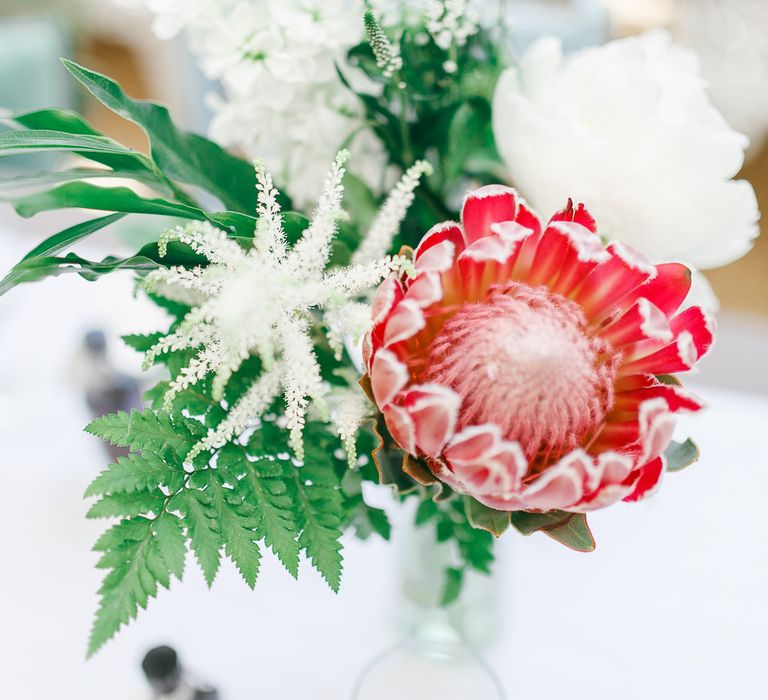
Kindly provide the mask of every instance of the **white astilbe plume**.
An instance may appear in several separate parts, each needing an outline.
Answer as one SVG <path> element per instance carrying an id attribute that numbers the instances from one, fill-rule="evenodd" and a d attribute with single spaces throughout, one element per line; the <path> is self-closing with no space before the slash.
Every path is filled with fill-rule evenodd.
<path id="1" fill-rule="evenodd" d="M 326 397 L 328 389 L 322 378 L 311 335 L 315 309 L 325 315 L 331 345 L 338 350 L 341 334 L 365 332 L 362 307 L 353 302 L 393 271 L 408 271 L 411 262 L 401 257 L 376 259 L 326 271 L 338 220 L 344 215 L 342 208 L 344 165 L 348 155 L 345 150 L 337 156 L 327 177 L 311 222 L 296 245 L 288 248 L 273 180 L 261 164 L 257 163 L 258 220 L 252 245 L 246 248 L 228 237 L 226 233 L 207 222 L 197 222 L 173 229 L 162 236 L 159 247 L 163 256 L 170 240 L 180 240 L 210 261 L 208 265 L 187 270 L 175 267 L 155 270 L 145 280 L 146 288 L 169 298 L 179 292 L 199 296 L 199 301 L 186 315 L 175 330 L 162 338 L 145 354 L 146 367 L 163 353 L 194 348 L 198 353 L 172 381 L 164 399 L 169 408 L 177 394 L 213 373 L 212 398 L 221 402 L 228 381 L 246 359 L 255 354 L 261 361 L 262 373 L 239 401 L 229 408 L 227 418 L 191 450 L 190 459 L 207 449 L 216 449 L 254 425 L 281 392 L 284 398 L 291 446 L 299 460 L 303 458 L 302 434 L 310 402 L 322 419 L 330 418 Z M 349 453 L 351 420 L 348 416 L 339 432 Z"/>
<path id="2" fill-rule="evenodd" d="M 350 468 L 354 467 L 357 459 L 356 446 L 356 436 L 361 425 L 370 415 L 370 405 L 362 391 L 351 389 L 336 389 L 329 395 L 330 413 L 331 421 L 343 444 Z"/>
<path id="3" fill-rule="evenodd" d="M 349 302 L 327 310 L 324 318 L 327 329 L 327 337 L 329 344 L 334 352 L 337 360 L 341 360 L 343 354 L 345 338 L 349 340 L 352 344 L 357 345 L 371 326 L 371 309 L 369 305 L 361 302 Z"/>
<path id="4" fill-rule="evenodd" d="M 242 433 L 257 419 L 266 411 L 280 392 L 282 367 L 278 365 L 263 373 L 251 386 L 244 395 L 228 412 L 225 418 L 216 429 L 209 432 L 208 436 L 195 446 L 189 456 L 190 459 L 206 449 L 216 449 L 222 447 L 229 439 Z"/>
<path id="5" fill-rule="evenodd" d="M 380 259 L 389 252 L 394 238 L 414 198 L 414 192 L 419 183 L 422 176 L 429 176 L 432 172 L 432 166 L 426 161 L 420 160 L 410 167 L 405 173 L 389 195 L 367 234 L 353 256 L 353 262 L 361 263 Z"/>
<path id="6" fill-rule="evenodd" d="M 467 0 L 426 0 L 426 12 L 427 28 L 437 45 L 446 51 L 453 46 L 461 46 L 465 45 L 469 37 L 473 35 L 478 31 L 479 25 L 476 17 L 469 10 Z"/>

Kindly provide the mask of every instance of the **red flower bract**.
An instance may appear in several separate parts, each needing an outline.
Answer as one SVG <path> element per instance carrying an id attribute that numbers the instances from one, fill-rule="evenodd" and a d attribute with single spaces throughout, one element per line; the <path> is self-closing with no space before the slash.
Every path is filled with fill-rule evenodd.
<path id="1" fill-rule="evenodd" d="M 582 205 L 568 207 L 554 216 L 545 229 L 513 189 L 489 185 L 470 194 L 463 205 L 462 224 L 444 223 L 430 230 L 415 251 L 416 276 L 387 279 L 379 288 L 373 304 L 373 326 L 364 347 L 373 396 L 395 441 L 406 451 L 424 459 L 437 479 L 495 509 L 590 511 L 623 500 L 639 500 L 656 489 L 665 467 L 664 451 L 671 441 L 675 412 L 700 410 L 701 403 L 671 380 L 660 376 L 691 369 L 712 343 L 712 320 L 697 306 L 677 314 L 690 288 L 690 271 L 681 264 L 650 265 L 639 253 L 619 243 L 601 244 L 594 220 Z"/>

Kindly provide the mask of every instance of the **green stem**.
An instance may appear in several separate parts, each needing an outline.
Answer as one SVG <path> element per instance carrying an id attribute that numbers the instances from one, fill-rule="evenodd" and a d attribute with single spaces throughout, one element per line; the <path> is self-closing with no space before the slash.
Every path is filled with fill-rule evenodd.
<path id="1" fill-rule="evenodd" d="M 403 152 L 402 157 L 404 165 L 404 170 L 412 165 L 414 161 L 414 157 L 410 139 L 410 129 L 408 119 L 408 109 L 409 105 L 407 89 L 403 86 L 400 90 L 400 101 L 401 105 L 400 114 L 400 132 Z M 404 84 L 402 77 L 398 74 L 399 84 Z"/>

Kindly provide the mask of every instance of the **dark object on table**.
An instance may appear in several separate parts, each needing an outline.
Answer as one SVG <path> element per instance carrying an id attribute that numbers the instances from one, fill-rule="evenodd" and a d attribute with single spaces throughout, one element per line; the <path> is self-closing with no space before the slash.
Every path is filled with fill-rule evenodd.
<path id="1" fill-rule="evenodd" d="M 109 360 L 106 337 L 102 331 L 96 330 L 87 333 L 84 339 L 85 361 L 87 365 L 86 401 L 93 417 L 97 418 L 109 413 L 142 408 L 141 386 L 139 380 L 123 373 L 113 366 Z M 106 446 L 113 460 L 128 454 L 128 449 L 112 446 Z"/>
<path id="2" fill-rule="evenodd" d="M 142 668 L 149 683 L 158 698 L 166 697 L 171 695 L 179 700 L 219 700 L 219 693 L 215 688 L 194 678 L 186 672 L 180 663 L 177 652 L 171 647 L 163 645 L 152 649 L 146 654 L 142 662 Z"/>

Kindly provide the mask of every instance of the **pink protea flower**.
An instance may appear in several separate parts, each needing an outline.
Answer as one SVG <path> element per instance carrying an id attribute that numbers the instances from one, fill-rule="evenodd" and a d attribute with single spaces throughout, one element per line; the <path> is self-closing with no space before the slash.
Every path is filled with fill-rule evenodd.
<path id="1" fill-rule="evenodd" d="M 712 343 L 712 320 L 697 306 L 677 313 L 690 288 L 690 271 L 681 264 L 650 265 L 638 252 L 620 243 L 602 244 L 594 220 L 581 204 L 556 214 L 545 229 L 513 189 L 489 185 L 470 194 L 463 205 L 462 224 L 444 223 L 429 231 L 415 251 L 416 276 L 387 279 L 378 290 L 373 304 L 373 326 L 364 347 L 372 394 L 395 441 L 406 451 L 424 460 L 438 480 L 498 510 L 561 510 L 584 513 L 622 500 L 637 501 L 654 491 L 665 468 L 664 451 L 671 441 L 676 412 L 700 410 L 702 403 L 664 375 L 691 369 Z"/>

